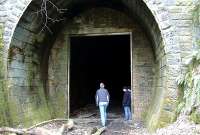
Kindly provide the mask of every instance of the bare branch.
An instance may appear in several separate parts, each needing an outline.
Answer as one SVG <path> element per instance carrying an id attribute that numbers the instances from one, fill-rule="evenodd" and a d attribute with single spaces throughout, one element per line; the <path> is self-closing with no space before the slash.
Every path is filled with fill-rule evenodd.
<path id="1" fill-rule="evenodd" d="M 48 9 L 46 9 L 50 6 L 51 6 L 55 9 L 58 14 L 62 14 L 68 9 L 61 9 L 56 6 L 51 0 L 41 0 L 42 3 L 41 4 L 40 9 L 33 13 L 37 14 L 38 17 L 40 15 L 42 19 L 43 23 L 42 21 L 42 25 L 43 25 L 41 30 L 40 30 L 39 34 L 44 31 L 46 30 L 50 32 L 51 34 L 53 33 L 49 27 L 48 25 L 51 21 L 51 23 L 59 22 L 64 20 L 64 18 L 56 18 L 50 17 L 48 13 Z"/>

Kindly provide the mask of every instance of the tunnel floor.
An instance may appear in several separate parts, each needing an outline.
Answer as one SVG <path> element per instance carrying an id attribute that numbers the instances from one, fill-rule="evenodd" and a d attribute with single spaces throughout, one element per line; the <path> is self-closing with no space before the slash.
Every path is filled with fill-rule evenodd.
<path id="1" fill-rule="evenodd" d="M 149 135 L 143 123 L 136 121 L 124 121 L 122 112 L 121 112 L 120 108 L 112 108 L 112 109 L 108 111 L 106 127 L 106 131 L 101 134 L 104 135 L 112 135 L 110 134 L 119 135 L 129 135 L 127 134 L 134 135 Z M 99 128 L 103 127 L 101 125 L 100 116 L 97 107 L 93 105 L 88 105 L 84 107 L 77 110 L 73 112 L 73 116 L 70 118 L 73 119 L 76 125 L 76 128 L 75 128 L 66 134 L 70 135 L 73 135 L 90 133 L 94 128 Z"/>
<path id="2" fill-rule="evenodd" d="M 95 106 L 95 95 L 96 91 L 99 87 L 99 83 L 102 82 L 105 84 L 105 88 L 108 89 L 110 96 L 110 103 L 107 111 L 114 111 L 121 115 L 122 111 L 122 104 L 123 92 L 122 90 L 123 86 L 130 86 L 131 84 L 130 49 L 130 35 L 117 35 L 113 36 L 109 35 L 110 36 L 79 36 L 71 37 L 70 42 L 70 112 L 70 117 L 76 112 L 82 108 L 89 106 Z M 99 109 L 96 107 L 97 111 Z"/>

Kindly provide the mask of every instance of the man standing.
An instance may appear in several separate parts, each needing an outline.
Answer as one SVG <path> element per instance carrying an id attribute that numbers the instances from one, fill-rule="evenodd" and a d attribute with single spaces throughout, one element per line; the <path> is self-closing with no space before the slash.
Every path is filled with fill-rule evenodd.
<path id="1" fill-rule="evenodd" d="M 131 120 L 132 119 L 131 116 L 132 118 L 131 113 L 131 91 L 130 87 L 124 87 L 123 89 L 124 93 L 123 98 L 123 103 L 122 103 L 124 108 L 125 116 L 125 120 Z"/>
<path id="2" fill-rule="evenodd" d="M 102 126 L 105 126 L 106 124 L 107 114 L 106 110 L 109 103 L 110 97 L 107 89 L 103 88 L 105 87 L 104 83 L 100 83 L 100 90 L 99 88 L 96 92 L 96 97 L 95 95 L 96 99 L 96 105 L 99 106 L 100 113 Z"/>

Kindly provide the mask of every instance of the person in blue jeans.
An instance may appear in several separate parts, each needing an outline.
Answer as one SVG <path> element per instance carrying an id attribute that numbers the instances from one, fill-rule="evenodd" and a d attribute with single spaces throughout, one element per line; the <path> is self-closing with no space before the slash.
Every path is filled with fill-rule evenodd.
<path id="1" fill-rule="evenodd" d="M 131 91 L 130 87 L 123 87 L 124 94 L 123 97 L 123 101 L 122 102 L 124 110 L 125 116 L 125 121 L 130 120 L 132 119 L 131 108 Z"/>
<path id="2" fill-rule="evenodd" d="M 99 88 L 96 92 L 95 100 L 96 98 L 96 105 L 99 106 L 101 120 L 102 126 L 106 126 L 107 114 L 107 112 L 106 112 L 108 104 L 109 104 L 110 96 L 107 89 L 103 88 L 105 87 L 104 83 L 100 83 L 100 90 Z"/>

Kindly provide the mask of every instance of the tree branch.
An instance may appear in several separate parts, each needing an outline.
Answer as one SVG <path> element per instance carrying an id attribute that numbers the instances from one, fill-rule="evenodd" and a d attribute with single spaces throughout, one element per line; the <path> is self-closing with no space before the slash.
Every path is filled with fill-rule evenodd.
<path id="1" fill-rule="evenodd" d="M 48 5 L 53 7 L 56 11 L 58 14 L 62 14 L 68 9 L 61 9 L 56 6 L 51 0 L 41 0 L 41 4 L 40 9 L 33 13 L 36 13 L 37 15 L 41 15 L 42 21 L 43 21 L 42 24 L 43 25 L 42 28 L 39 33 L 43 32 L 46 28 L 50 33 L 53 33 L 49 27 L 48 25 L 51 21 L 53 23 L 62 21 L 63 20 L 65 19 L 61 18 L 53 18 L 48 15 Z"/>
<path id="2" fill-rule="evenodd" d="M 62 122 L 66 121 L 67 123 L 62 125 L 62 126 L 58 131 L 56 135 L 57 135 L 62 135 L 66 129 L 67 131 L 73 128 L 74 127 L 74 123 L 73 120 L 69 119 L 51 119 L 53 120 L 44 121 L 40 123 L 34 125 L 29 128 L 19 129 L 12 128 L 8 127 L 4 127 L 0 128 L 0 134 L 3 133 L 13 133 L 23 135 L 23 134 L 40 135 L 55 135 L 55 134 L 52 133 L 48 130 L 44 128 L 39 127 L 49 123 L 56 122 Z"/>

